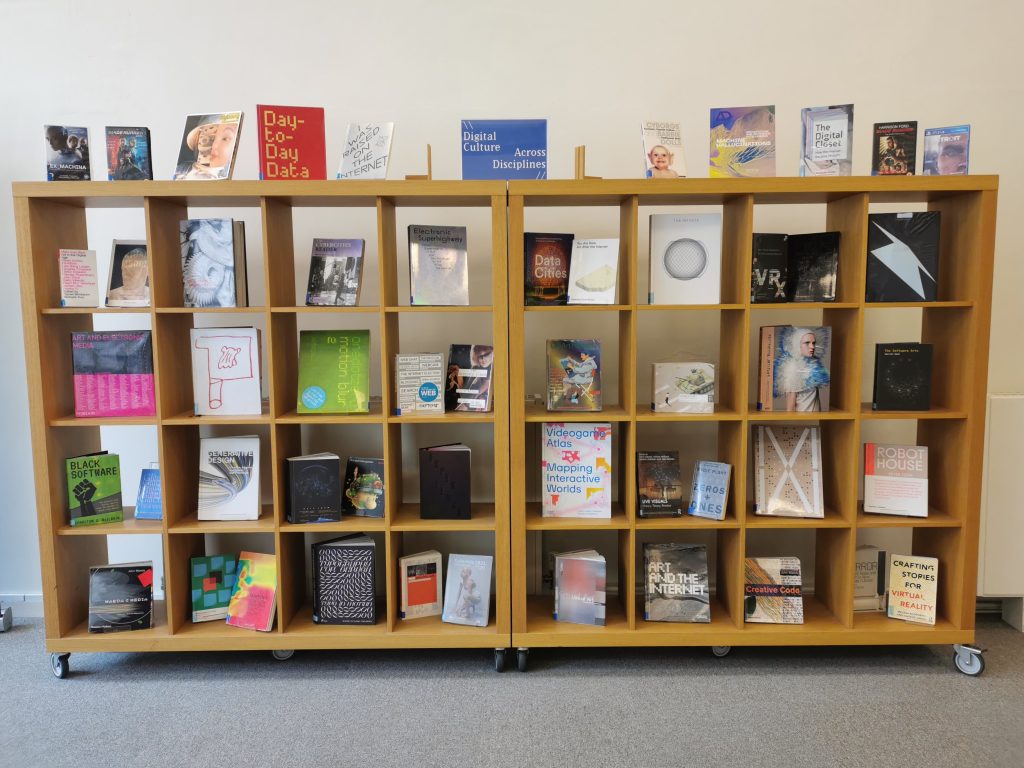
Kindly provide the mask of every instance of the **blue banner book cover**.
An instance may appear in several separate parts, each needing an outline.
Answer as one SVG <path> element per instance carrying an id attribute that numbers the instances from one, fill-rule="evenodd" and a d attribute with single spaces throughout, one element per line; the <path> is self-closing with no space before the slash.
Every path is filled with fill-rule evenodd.
<path id="1" fill-rule="evenodd" d="M 463 120 L 461 124 L 462 176 L 463 180 L 547 179 L 547 120 Z"/>

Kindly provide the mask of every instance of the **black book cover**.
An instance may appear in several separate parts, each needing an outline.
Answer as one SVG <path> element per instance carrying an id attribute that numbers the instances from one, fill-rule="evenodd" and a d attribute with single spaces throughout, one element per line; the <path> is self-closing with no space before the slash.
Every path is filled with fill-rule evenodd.
<path id="1" fill-rule="evenodd" d="M 378 518 L 384 517 L 385 501 L 384 466 L 383 459 L 371 458 L 349 457 L 347 464 L 342 502 L 344 514 Z"/>
<path id="2" fill-rule="evenodd" d="M 874 124 L 874 139 L 872 155 L 872 175 L 915 175 L 916 169 L 917 121 L 882 123 Z"/>
<path id="3" fill-rule="evenodd" d="M 885 411 L 892 410 L 925 411 L 931 408 L 932 345 L 919 343 L 887 343 L 876 344 L 873 410 Z"/>
<path id="4" fill-rule="evenodd" d="M 644 617 L 645 621 L 656 621 L 710 623 L 710 593 L 706 546 L 669 543 L 644 543 L 644 559 L 646 575 Z"/>
<path id="5" fill-rule="evenodd" d="M 312 545 L 313 607 L 313 622 L 320 624 L 365 624 L 372 625 L 376 623 L 375 572 L 375 545 L 372 539 L 364 534 L 352 534 Z"/>
<path id="6" fill-rule="evenodd" d="M 940 221 L 940 213 L 932 212 L 869 214 L 866 296 L 867 302 L 902 302 L 935 301 L 937 297 Z"/>
<path id="7" fill-rule="evenodd" d="M 681 517 L 684 509 L 683 486 L 678 451 L 667 452 L 637 452 L 637 463 L 638 513 L 640 517 Z"/>
<path id="8" fill-rule="evenodd" d="M 524 236 L 525 275 L 524 284 L 525 305 L 529 306 L 542 305 L 565 305 L 567 301 L 568 277 L 574 238 L 573 234 L 537 233 L 526 232 Z"/>
<path id="9" fill-rule="evenodd" d="M 88 629 L 89 633 L 102 633 L 148 629 L 153 626 L 153 569 L 152 562 L 97 566 L 90 568 L 89 583 L 89 606 Z"/>
<path id="10" fill-rule="evenodd" d="M 335 521 L 341 521 L 341 491 L 340 458 L 334 455 L 317 455 L 305 457 L 296 457 L 288 459 L 289 494 L 288 521 L 295 524 Z"/>
<path id="11" fill-rule="evenodd" d="M 788 240 L 788 272 L 786 284 L 786 292 L 792 302 L 824 302 L 835 301 L 841 232 L 824 232 L 799 235 L 791 235 Z"/>
<path id="12" fill-rule="evenodd" d="M 788 234 L 753 233 L 752 271 L 751 276 L 751 303 L 780 303 L 788 301 L 786 290 L 788 279 Z"/>
<path id="13" fill-rule="evenodd" d="M 420 518 L 425 519 L 471 519 L 470 501 L 471 495 L 470 477 L 471 471 L 471 450 L 464 445 L 454 444 L 442 446 L 420 448 Z"/>

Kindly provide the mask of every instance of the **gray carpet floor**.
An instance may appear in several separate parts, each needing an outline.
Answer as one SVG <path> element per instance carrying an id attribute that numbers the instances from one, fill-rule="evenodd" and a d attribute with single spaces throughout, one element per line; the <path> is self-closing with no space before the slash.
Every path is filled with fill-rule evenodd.
<path id="1" fill-rule="evenodd" d="M 718 660 L 706 649 L 575 650 L 538 648 L 531 653 L 529 673 L 494 673 L 490 651 L 299 652 L 288 662 L 275 662 L 267 652 L 219 654 L 72 654 L 70 679 L 60 681 L 51 676 L 40 620 L 28 619 L 0 638 L 0 766 L 423 766 L 659 766 L 918 766 L 922 768 L 1024 765 L 1024 636 L 991 618 L 979 622 L 978 643 L 987 649 L 985 675 L 972 679 L 953 671 L 949 646 L 898 648 L 738 649 Z"/>

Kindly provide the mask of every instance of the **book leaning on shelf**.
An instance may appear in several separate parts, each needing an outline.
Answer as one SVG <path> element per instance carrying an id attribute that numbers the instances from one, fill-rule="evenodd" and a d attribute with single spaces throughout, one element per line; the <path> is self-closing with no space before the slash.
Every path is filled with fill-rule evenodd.
<path id="1" fill-rule="evenodd" d="M 173 176 L 173 180 L 220 180 L 231 179 L 243 114 L 239 111 L 218 113 L 187 115 L 176 167 Z"/>
<path id="2" fill-rule="evenodd" d="M 604 557 L 595 550 L 579 550 L 554 555 L 554 605 L 553 618 L 557 621 L 604 626 L 606 622 L 606 562 Z"/>
<path id="3" fill-rule="evenodd" d="M 638 494 L 637 513 L 641 518 L 660 517 L 681 517 L 683 513 L 683 486 L 678 451 L 656 452 L 638 451 L 636 456 L 637 488 Z"/>
<path id="4" fill-rule="evenodd" d="M 643 546 L 645 574 L 645 595 L 644 620 L 693 623 L 709 623 L 711 619 L 709 578 L 705 545 L 697 545 L 645 542 Z"/>
<path id="5" fill-rule="evenodd" d="M 151 561 L 94 566 L 89 569 L 89 598 L 88 629 L 89 633 L 104 633 L 150 629 L 153 625 L 153 565 Z"/>
<path id="6" fill-rule="evenodd" d="M 854 611 L 880 611 L 886 609 L 889 574 L 887 564 L 888 560 L 886 550 L 870 545 L 859 545 L 856 550 L 855 560 Z"/>
<path id="7" fill-rule="evenodd" d="M 491 386 L 493 365 L 493 347 L 488 345 L 451 344 L 449 353 L 444 396 L 444 411 L 466 411 L 487 412 L 492 410 Z"/>
<path id="8" fill-rule="evenodd" d="M 692 480 L 690 500 L 687 510 L 688 515 L 715 520 L 724 520 L 727 508 L 732 468 L 730 464 L 710 461 L 698 461 L 695 466 Z"/>
<path id="9" fill-rule="evenodd" d="M 99 296 L 96 255 L 95 251 L 75 249 L 59 249 L 58 256 L 61 297 L 60 307 L 99 307 Z"/>
<path id="10" fill-rule="evenodd" d="M 369 356 L 370 336 L 368 330 L 301 330 L 299 334 L 299 358 L 297 412 L 301 414 L 330 413 L 369 413 Z"/>
<path id="11" fill-rule="evenodd" d="M 348 535 L 312 544 L 313 622 L 319 624 L 346 625 L 371 625 L 376 623 L 375 570 L 376 553 L 374 540 L 362 533 Z"/>
<path id="12" fill-rule="evenodd" d="M 200 437 L 198 495 L 198 520 L 257 520 L 260 515 L 260 441 L 257 435 L 231 437 Z"/>
<path id="13" fill-rule="evenodd" d="M 227 619 L 228 609 L 237 578 L 238 560 L 234 555 L 219 555 L 192 557 L 190 561 L 192 608 L 191 618 L 193 623 Z"/>
<path id="14" fill-rule="evenodd" d="M 442 614 L 442 573 L 441 554 L 434 550 L 403 556 L 399 560 L 401 603 L 399 615 L 401 619 L 413 619 Z"/>
<path id="15" fill-rule="evenodd" d="M 546 422 L 542 425 L 542 447 L 541 460 L 542 482 L 542 517 L 611 518 L 612 432 L 611 423 L 574 423 Z"/>
<path id="16" fill-rule="evenodd" d="M 162 503 L 162 496 L 159 465 L 152 462 L 148 468 L 143 468 L 140 473 L 140 479 L 134 515 L 136 519 L 161 520 L 163 516 Z"/>
<path id="17" fill-rule="evenodd" d="M 258 126 L 259 180 L 288 179 L 307 180 L 326 180 L 325 130 L 324 109 L 320 107 L 301 107 L 257 104 L 256 108 Z"/>
<path id="18" fill-rule="evenodd" d="M 145 241 L 114 239 L 112 246 L 112 250 L 106 297 L 106 306 L 111 307 L 149 307 L 151 303 L 149 276 L 148 247 Z"/>
<path id="19" fill-rule="evenodd" d="M 342 506 L 340 458 L 337 454 L 329 452 L 287 458 L 286 465 L 289 486 L 287 520 L 293 524 L 336 522 L 342 520 Z"/>
<path id="20" fill-rule="evenodd" d="M 442 353 L 395 354 L 395 377 L 396 403 L 393 414 L 398 416 L 419 413 L 443 413 L 445 409 L 445 370 L 444 357 Z M 449 385 L 457 390 L 458 376 L 449 381 Z"/>
<path id="21" fill-rule="evenodd" d="M 567 304 L 570 263 L 570 259 L 573 248 L 574 235 L 562 233 L 538 233 L 526 232 L 524 236 L 524 249 L 526 274 L 524 282 L 524 297 L 526 306 L 558 306 Z"/>
<path id="22" fill-rule="evenodd" d="M 239 554 L 237 566 L 237 575 L 227 611 L 226 624 L 240 628 L 268 632 L 272 629 L 275 617 L 278 583 L 276 559 L 273 554 L 255 553 L 244 551 Z"/>
<path id="23" fill-rule="evenodd" d="M 306 306 L 358 306 L 361 286 L 364 257 L 364 239 L 339 239 L 313 238 L 312 250 L 306 297 Z"/>
<path id="24" fill-rule="evenodd" d="M 471 520 L 471 448 L 462 444 L 449 444 L 419 448 L 420 519 L 448 519 Z"/>
<path id="25" fill-rule="evenodd" d="M 864 467 L 864 511 L 868 513 L 906 516 L 924 518 L 928 516 L 928 446 L 894 445 L 866 443 Z"/>
<path id="26" fill-rule="evenodd" d="M 394 122 L 382 123 L 348 123 L 345 143 L 336 179 L 377 179 L 382 180 L 386 178 L 394 129 Z"/>
<path id="27" fill-rule="evenodd" d="M 889 618 L 900 619 L 915 623 L 934 625 L 936 621 L 937 594 L 939 571 L 939 562 L 937 558 L 929 557 L 893 554 L 890 558 L 889 586 L 887 614 Z"/>
<path id="28" fill-rule="evenodd" d="M 810 302 L 835 302 L 841 235 L 840 231 L 793 235 L 765 233 L 753 233 L 753 261 L 751 273 L 751 303 Z"/>
<path id="29" fill-rule="evenodd" d="M 758 395 L 757 410 L 762 411 L 829 411 L 830 401 L 832 332 L 831 327 L 778 325 L 760 327 Z"/>
<path id="30" fill-rule="evenodd" d="M 744 621 L 751 623 L 802 624 L 804 620 L 802 590 L 801 562 L 797 557 L 760 557 L 745 559 L 744 607 Z"/>
<path id="31" fill-rule="evenodd" d="M 442 622 L 482 627 L 488 626 L 490 605 L 490 587 L 494 556 L 486 555 L 449 554 L 442 617 Z"/>
<path id="32" fill-rule="evenodd" d="M 754 427 L 755 480 L 755 514 L 760 515 L 811 518 L 824 518 L 822 482 L 822 463 L 819 427 L 775 426 L 758 426 Z"/>
<path id="33" fill-rule="evenodd" d="M 719 304 L 721 296 L 721 267 L 722 215 L 718 213 L 702 214 L 651 214 L 650 219 L 650 249 L 649 304 Z"/>
<path id="34" fill-rule="evenodd" d="M 347 461 L 346 471 L 343 486 L 342 510 L 344 514 L 383 519 L 387 492 L 384 481 L 384 462 L 382 458 L 371 458 L 350 456 Z"/>
<path id="35" fill-rule="evenodd" d="M 408 235 L 410 267 L 411 305 L 456 306 L 469 304 L 467 239 L 467 228 L 462 226 L 443 226 L 409 225 Z"/>
<path id="36" fill-rule="evenodd" d="M 552 411 L 601 411 L 603 403 L 601 379 L 601 345 L 598 339 L 559 339 L 547 341 L 546 350 L 547 392 L 547 410 Z"/>
<path id="37" fill-rule="evenodd" d="M 652 410 L 657 413 L 713 413 L 715 409 L 715 366 L 709 363 L 697 362 L 664 362 L 652 364 Z"/>
<path id="38" fill-rule="evenodd" d="M 212 327 L 190 329 L 194 407 L 196 416 L 260 415 L 262 411 L 260 351 L 260 334 L 257 328 L 235 328 Z"/>
<path id="39" fill-rule="evenodd" d="M 152 349 L 152 332 L 148 330 L 90 331 L 72 332 L 71 337 L 75 417 L 137 417 L 154 416 L 156 412 Z"/>
<path id="40" fill-rule="evenodd" d="M 619 239 L 577 239 L 573 240 L 568 282 L 568 305 L 611 305 L 616 303 L 616 292 L 619 256 Z"/>
<path id="41" fill-rule="evenodd" d="M 70 458 L 65 461 L 68 496 L 69 522 L 72 527 L 123 522 L 122 492 L 119 455 L 104 451 Z"/>
<path id="42" fill-rule="evenodd" d="M 227 219 L 187 219 L 181 221 L 179 226 L 182 260 L 183 306 L 187 308 L 244 307 L 248 305 L 244 222 Z"/>

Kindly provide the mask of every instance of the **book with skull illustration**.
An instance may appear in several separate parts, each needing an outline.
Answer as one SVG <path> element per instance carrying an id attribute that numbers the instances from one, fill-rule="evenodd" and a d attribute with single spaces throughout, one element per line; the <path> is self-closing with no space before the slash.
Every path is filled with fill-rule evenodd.
<path id="1" fill-rule="evenodd" d="M 879 411 L 903 410 L 910 411 L 928 411 L 931 406 L 931 389 L 933 344 L 904 342 L 875 344 L 875 367 L 872 409 Z"/>
<path id="2" fill-rule="evenodd" d="M 192 370 L 194 403 L 195 415 L 260 415 L 262 411 L 259 330 L 255 328 L 237 328 L 210 327 L 191 329 Z"/>
<path id="3" fill-rule="evenodd" d="M 173 180 L 222 180 L 231 178 L 238 145 L 238 134 L 241 128 L 243 112 L 237 111 L 220 113 L 187 115 L 175 170 Z"/>
<path id="4" fill-rule="evenodd" d="M 491 555 L 454 554 L 449 554 L 442 617 L 443 622 L 473 626 L 486 627 L 489 622 L 489 613 L 493 559 Z"/>
<path id="5" fill-rule="evenodd" d="M 616 303 L 616 291 L 619 255 L 619 241 L 616 237 L 608 239 L 574 239 L 572 246 L 568 283 L 568 304 L 586 304 L 609 305 Z"/>
<path id="6" fill-rule="evenodd" d="M 244 222 L 227 219 L 188 219 L 180 221 L 180 239 L 182 258 L 183 306 L 188 308 L 243 307 L 248 305 L 245 247 Z"/>
<path id="7" fill-rule="evenodd" d="M 755 473 L 755 515 L 812 518 L 825 518 L 822 488 L 822 463 L 819 427 L 777 426 L 755 426 L 754 431 Z"/>
<path id="8" fill-rule="evenodd" d="M 699 214 L 651 214 L 650 219 L 650 248 L 649 303 L 661 305 L 690 304 L 719 304 L 721 296 L 721 269 L 722 213 L 703 213 Z"/>
<path id="9" fill-rule="evenodd" d="M 938 294 L 940 235 L 940 213 L 936 211 L 922 212 L 868 214 L 867 272 L 865 300 L 869 302 L 927 302 L 937 300 Z"/>
<path id="10" fill-rule="evenodd" d="M 804 622 L 803 609 L 801 563 L 797 557 L 758 557 L 745 559 L 744 600 L 744 621 L 750 623 L 800 624 Z"/>
<path id="11" fill-rule="evenodd" d="M 713 413 L 715 408 L 715 366 L 709 363 L 695 362 L 652 363 L 652 411 L 659 413 Z"/>
<path id="12" fill-rule="evenodd" d="M 260 441 L 257 435 L 228 437 L 200 437 L 198 496 L 198 520 L 257 520 L 260 515 Z"/>

